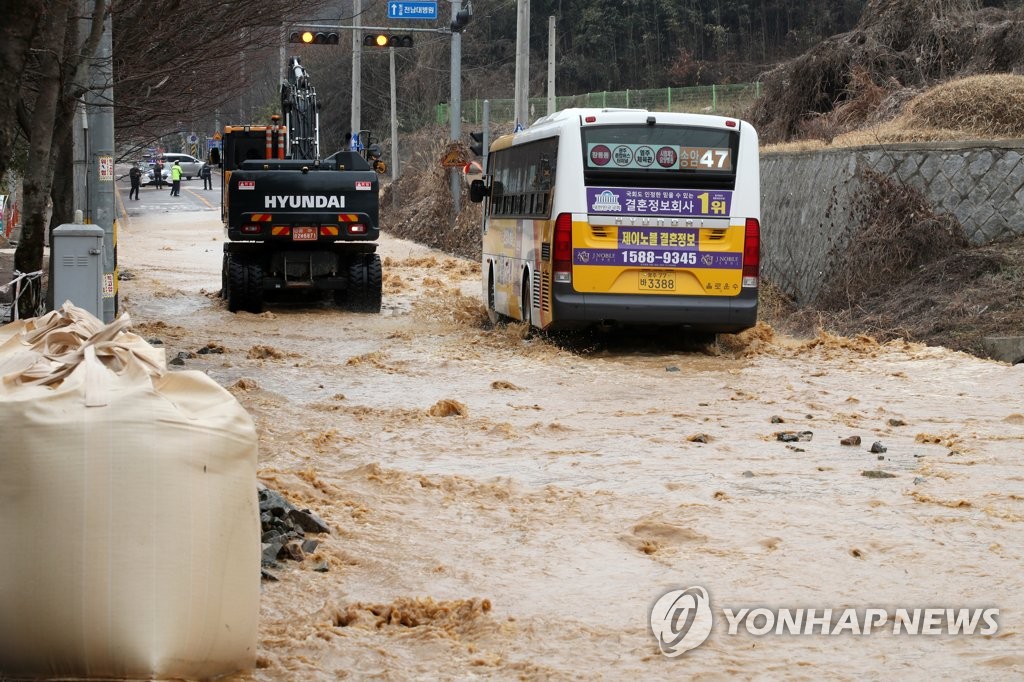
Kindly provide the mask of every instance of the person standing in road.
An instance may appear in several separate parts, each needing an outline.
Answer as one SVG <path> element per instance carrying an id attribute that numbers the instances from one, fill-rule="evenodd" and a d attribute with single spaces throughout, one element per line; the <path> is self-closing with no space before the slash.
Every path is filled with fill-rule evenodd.
<path id="1" fill-rule="evenodd" d="M 161 189 L 163 185 L 163 164 L 161 159 L 157 159 L 154 164 L 153 168 L 154 176 L 154 184 L 157 189 Z"/>
<path id="2" fill-rule="evenodd" d="M 182 173 L 182 171 L 179 160 L 175 160 L 171 170 L 171 177 L 172 183 L 171 192 L 171 196 L 180 196 L 180 184 Z"/>
<path id="3" fill-rule="evenodd" d="M 139 194 L 141 183 L 141 171 L 137 162 L 135 162 L 129 172 L 129 176 L 131 187 L 129 194 L 129 199 L 139 200 Z"/>
<path id="4" fill-rule="evenodd" d="M 209 163 L 204 163 L 200 170 L 200 176 L 203 180 L 204 184 L 204 190 L 212 189 L 212 175 L 210 165 Z"/>

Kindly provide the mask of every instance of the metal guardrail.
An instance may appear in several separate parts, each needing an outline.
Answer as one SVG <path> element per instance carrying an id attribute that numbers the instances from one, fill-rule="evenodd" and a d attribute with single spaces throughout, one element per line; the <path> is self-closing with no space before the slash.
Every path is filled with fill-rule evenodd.
<path id="1" fill-rule="evenodd" d="M 556 97 L 556 110 L 572 107 L 621 108 L 642 108 L 661 111 L 738 115 L 750 106 L 761 94 L 761 82 L 754 83 L 634 90 L 596 92 Z M 491 110 L 490 114 L 492 124 L 514 123 L 514 99 L 489 99 Z M 480 125 L 482 121 L 483 98 L 462 101 L 462 123 L 469 125 Z M 547 97 L 538 97 L 529 99 L 529 108 L 531 121 L 547 114 Z M 436 122 L 441 125 L 448 123 L 448 103 L 441 103 L 436 107 Z"/>
<path id="2" fill-rule="evenodd" d="M 12 281 L 0 287 L 0 325 L 19 319 L 18 310 L 18 302 L 23 294 L 28 294 L 36 297 L 37 302 L 42 303 L 41 290 L 43 272 L 23 273 L 14 270 Z M 36 314 L 42 314 L 43 309 L 37 309 Z"/>

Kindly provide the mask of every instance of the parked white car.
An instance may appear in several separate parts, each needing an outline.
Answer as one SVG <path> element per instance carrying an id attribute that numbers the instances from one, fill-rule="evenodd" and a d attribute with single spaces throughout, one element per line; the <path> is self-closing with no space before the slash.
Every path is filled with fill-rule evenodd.
<path id="1" fill-rule="evenodd" d="M 185 179 L 192 179 L 192 177 L 198 177 L 199 171 L 203 164 L 201 160 L 186 154 L 176 153 L 164 153 L 162 157 L 163 163 L 163 181 L 167 183 L 171 182 L 171 168 L 176 160 L 179 161 L 182 169 L 182 174 Z M 146 174 L 146 184 L 151 184 L 155 181 L 154 174 L 154 169 L 151 161 L 150 167 Z"/>

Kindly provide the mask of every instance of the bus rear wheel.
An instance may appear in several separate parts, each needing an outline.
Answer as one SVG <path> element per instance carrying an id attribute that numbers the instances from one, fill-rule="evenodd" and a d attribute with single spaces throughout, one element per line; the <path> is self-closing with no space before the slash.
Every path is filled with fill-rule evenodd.
<path id="1" fill-rule="evenodd" d="M 530 284 L 528 272 L 524 272 L 524 278 L 522 288 L 522 320 L 528 327 L 532 327 L 532 308 Z"/>
<path id="2" fill-rule="evenodd" d="M 501 315 L 496 311 L 495 304 L 494 271 L 493 273 L 493 266 L 489 269 L 488 280 L 486 310 L 488 320 L 491 326 L 496 326 L 503 321 Z"/>

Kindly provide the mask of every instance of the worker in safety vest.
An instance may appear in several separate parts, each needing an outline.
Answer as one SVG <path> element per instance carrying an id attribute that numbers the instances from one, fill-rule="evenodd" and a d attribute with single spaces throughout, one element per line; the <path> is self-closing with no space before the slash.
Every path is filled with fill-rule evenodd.
<path id="1" fill-rule="evenodd" d="M 180 196 L 180 183 L 182 175 L 182 169 L 178 160 L 175 160 L 171 170 L 171 177 L 172 181 L 171 196 Z"/>

